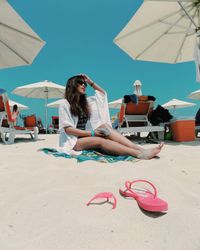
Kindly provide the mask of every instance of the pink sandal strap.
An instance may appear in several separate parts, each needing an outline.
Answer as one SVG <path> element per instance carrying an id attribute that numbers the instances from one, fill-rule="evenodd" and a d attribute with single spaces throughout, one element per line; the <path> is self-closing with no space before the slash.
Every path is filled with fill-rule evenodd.
<path id="1" fill-rule="evenodd" d="M 155 186 L 150 182 L 146 180 L 137 180 L 130 182 L 131 181 L 127 181 L 125 182 L 125 186 L 127 189 L 132 195 L 136 200 L 139 196 L 137 193 L 132 190 L 132 185 L 137 182 L 142 182 L 147 183 L 153 188 L 154 192 L 154 198 L 157 197 L 157 190 Z"/>
<path id="2" fill-rule="evenodd" d="M 113 198 L 114 201 L 112 209 L 115 209 L 116 207 L 117 202 L 116 197 L 112 194 L 114 193 L 106 192 L 102 192 L 97 194 L 85 205 L 89 206 L 92 201 L 99 198 L 106 198 L 108 202 L 109 200 L 109 198 Z"/>

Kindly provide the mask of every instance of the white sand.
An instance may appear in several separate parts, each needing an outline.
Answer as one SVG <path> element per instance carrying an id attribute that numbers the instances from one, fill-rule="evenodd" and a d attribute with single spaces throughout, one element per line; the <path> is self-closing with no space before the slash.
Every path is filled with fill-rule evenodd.
<path id="1" fill-rule="evenodd" d="M 0 250 L 102 250 L 134 250 L 200 250 L 200 244 L 200 142 L 186 143 L 173 143 L 165 145 L 158 160 L 141 161 L 133 163 L 127 162 L 120 162 L 112 164 L 98 163 L 94 161 L 79 163 L 74 160 L 52 157 L 36 150 L 43 147 L 56 147 L 57 135 L 40 135 L 40 141 L 34 143 L 30 140 L 18 141 L 12 145 L 4 145 L 0 143 L 1 158 L 0 163 Z M 160 197 L 168 201 L 169 209 L 167 214 L 160 216 L 145 213 L 140 210 L 135 200 L 127 200 L 120 196 L 118 190 L 126 180 L 133 180 L 139 178 L 150 180 L 156 185 Z M 117 206 L 115 210 L 111 209 L 111 204 L 96 205 L 86 206 L 86 202 L 95 194 L 104 191 L 113 192 L 117 199 Z M 144 145 L 148 148 L 153 145 Z"/>

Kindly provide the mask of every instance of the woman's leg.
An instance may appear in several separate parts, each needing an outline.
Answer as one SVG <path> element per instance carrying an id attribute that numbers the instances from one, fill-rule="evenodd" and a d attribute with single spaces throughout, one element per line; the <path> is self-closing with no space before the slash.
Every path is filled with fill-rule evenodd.
<path id="1" fill-rule="evenodd" d="M 133 143 L 125 137 L 118 132 L 112 128 L 107 124 L 103 124 L 99 127 L 102 128 L 106 128 L 110 131 L 110 135 L 106 138 L 110 138 L 108 139 L 115 141 L 128 147 L 129 147 L 140 150 L 141 149 L 142 149 L 141 147 Z"/>
<path id="2" fill-rule="evenodd" d="M 103 128 L 107 128 L 110 132 L 110 135 L 106 138 L 110 138 L 108 139 L 115 141 L 128 147 L 132 147 L 131 148 L 140 150 L 143 148 L 135 144 L 129 140 L 124 136 L 122 135 L 107 124 L 103 124 L 99 127 Z"/>
<path id="3" fill-rule="evenodd" d="M 130 147 L 134 149 L 141 150 L 143 150 L 143 148 L 135 144 L 128 139 L 124 136 L 122 135 L 117 131 L 111 127 L 107 124 L 103 124 L 99 127 L 103 128 L 107 128 L 110 132 L 110 134 L 107 138 L 114 141 L 124 145 L 128 147 Z M 163 144 L 159 144 L 156 148 L 157 148 L 161 149 L 163 146 Z"/>
<path id="4" fill-rule="evenodd" d="M 79 138 L 74 148 L 74 150 L 79 150 L 96 149 L 100 149 L 107 153 L 108 153 L 112 155 L 129 155 L 140 158 L 146 159 L 150 159 L 154 157 L 159 153 L 161 149 L 157 148 L 145 150 L 141 151 L 140 149 L 136 149 L 129 147 L 123 145 L 117 142 L 107 139 L 100 137 L 85 137 L 83 138 Z"/>

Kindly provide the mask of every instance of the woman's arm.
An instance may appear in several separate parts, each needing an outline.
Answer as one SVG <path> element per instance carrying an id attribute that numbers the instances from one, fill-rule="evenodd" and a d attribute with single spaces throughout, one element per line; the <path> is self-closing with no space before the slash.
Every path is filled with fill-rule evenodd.
<path id="1" fill-rule="evenodd" d="M 65 127 L 64 129 L 67 134 L 72 135 L 79 137 L 89 137 L 93 136 L 102 137 L 106 137 L 105 133 L 104 133 L 101 131 L 96 130 L 92 131 L 94 130 L 90 131 L 82 130 L 72 127 Z"/>
<path id="2" fill-rule="evenodd" d="M 83 74 L 81 75 L 84 76 L 85 80 L 90 86 L 94 88 L 94 90 L 96 90 L 104 94 L 107 92 L 96 83 L 91 80 L 87 75 Z"/>
<path id="3" fill-rule="evenodd" d="M 89 85 L 95 89 L 93 90 L 96 90 L 104 94 L 106 93 L 104 89 L 102 89 L 99 85 L 94 82 L 93 82 Z"/>
<path id="4" fill-rule="evenodd" d="M 67 134 L 72 135 L 79 137 L 89 137 L 93 134 L 92 133 L 91 131 L 82 130 L 72 127 L 65 127 L 64 129 Z"/>

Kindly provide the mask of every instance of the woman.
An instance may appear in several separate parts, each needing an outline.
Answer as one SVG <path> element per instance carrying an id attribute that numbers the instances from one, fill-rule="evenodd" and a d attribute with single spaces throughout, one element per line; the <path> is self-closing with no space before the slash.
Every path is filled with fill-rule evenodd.
<path id="1" fill-rule="evenodd" d="M 59 109 L 59 127 L 60 131 L 59 144 L 59 150 L 68 154 L 80 154 L 82 150 L 98 149 L 111 155 L 130 155 L 139 158 L 150 159 L 156 156 L 161 150 L 163 143 L 154 148 L 150 149 L 144 149 L 136 145 L 120 134 L 111 127 L 108 109 L 107 98 L 106 92 L 98 85 L 90 79 L 87 75 L 82 74 L 70 78 L 67 82 L 65 92 L 65 98 L 61 103 Z M 95 96 L 86 98 L 86 89 L 88 83 L 95 91 Z"/>
<path id="2" fill-rule="evenodd" d="M 15 104 L 13 105 L 12 114 L 12 119 L 15 126 L 17 122 L 17 118 L 19 114 L 19 112 L 17 104 Z"/>

